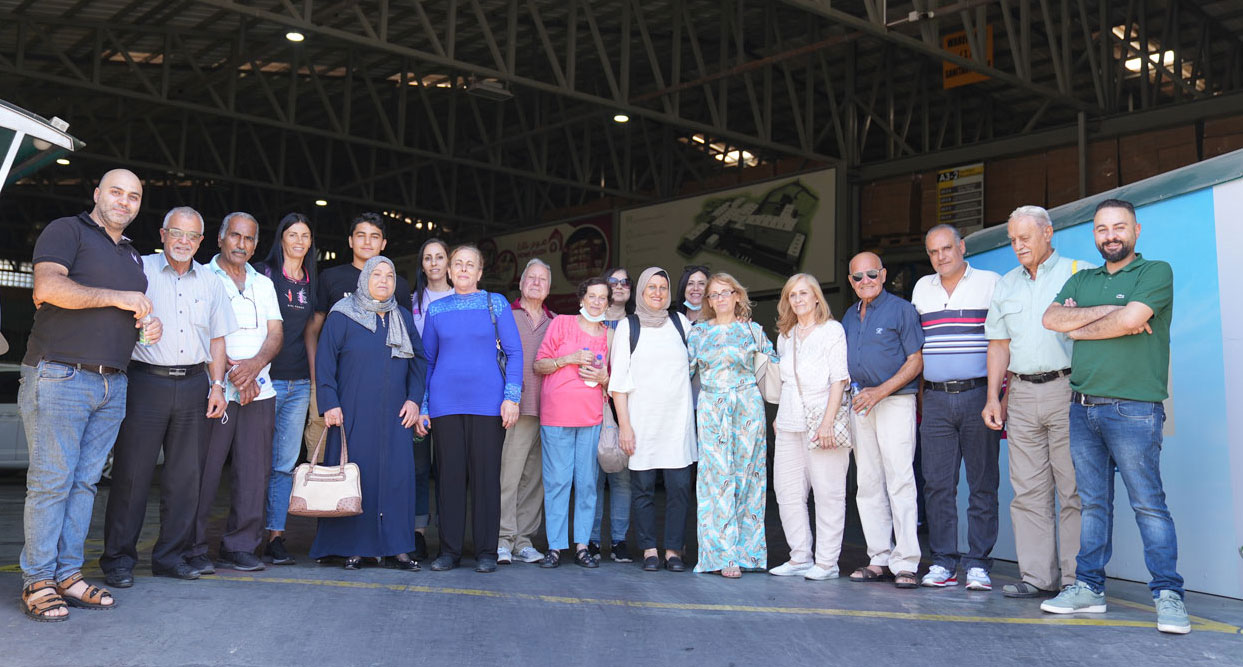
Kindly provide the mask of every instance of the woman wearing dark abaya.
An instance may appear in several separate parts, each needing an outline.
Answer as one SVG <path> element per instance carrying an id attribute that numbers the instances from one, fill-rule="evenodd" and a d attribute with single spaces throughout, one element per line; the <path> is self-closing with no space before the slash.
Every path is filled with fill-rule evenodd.
<path id="1" fill-rule="evenodd" d="M 355 292 L 332 307 L 320 335 L 316 359 L 318 402 L 327 426 L 344 427 L 350 460 L 360 468 L 363 513 L 357 516 L 320 519 L 311 551 L 311 557 L 346 556 L 345 569 L 358 569 L 364 557 L 393 557 L 396 568 L 417 571 L 420 565 L 406 554 L 415 549 L 414 520 L 414 463 L 410 431 L 420 416 L 419 402 L 424 395 L 426 359 L 409 310 L 395 303 L 396 274 L 392 261 L 378 255 L 366 261 Z M 329 429 L 325 461 L 332 464 L 340 458 L 340 429 Z"/>

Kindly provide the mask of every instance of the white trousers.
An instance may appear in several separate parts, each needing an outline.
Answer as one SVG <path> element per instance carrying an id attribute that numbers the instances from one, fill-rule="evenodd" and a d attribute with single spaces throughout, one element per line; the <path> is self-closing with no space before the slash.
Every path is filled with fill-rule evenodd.
<path id="1" fill-rule="evenodd" d="M 905 571 L 917 572 L 921 554 L 917 534 L 917 494 L 913 468 L 915 444 L 916 398 L 914 394 L 890 395 L 875 405 L 866 416 L 855 413 L 855 454 L 858 488 L 856 499 L 871 565 L 889 568 L 894 573 Z"/>
<path id="2" fill-rule="evenodd" d="M 814 562 L 826 568 L 837 568 L 843 538 L 846 506 L 846 479 L 850 458 L 850 449 L 808 449 L 809 435 L 806 431 L 793 432 L 776 429 L 773 471 L 775 493 L 783 529 L 793 562 L 806 563 L 812 560 L 812 538 L 808 508 L 808 490 L 814 492 L 816 521 Z"/>

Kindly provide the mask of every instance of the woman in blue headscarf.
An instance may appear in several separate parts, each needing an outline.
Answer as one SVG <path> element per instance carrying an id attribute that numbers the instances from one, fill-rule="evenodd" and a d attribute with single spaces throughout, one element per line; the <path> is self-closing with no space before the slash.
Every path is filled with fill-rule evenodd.
<path id="1" fill-rule="evenodd" d="M 363 557 L 393 557 L 396 568 L 418 571 L 419 565 L 406 554 L 415 549 L 414 520 L 414 459 L 410 443 L 424 393 L 426 358 L 409 310 L 395 302 L 396 273 L 392 261 L 379 255 L 365 262 L 355 292 L 332 307 L 320 335 L 316 358 L 318 403 L 327 426 L 343 426 L 349 459 L 360 468 L 363 513 L 357 516 L 320 519 L 311 551 L 311 557 L 346 556 L 345 569 L 358 569 Z M 340 429 L 330 429 L 324 464 L 331 465 L 340 460 Z"/>

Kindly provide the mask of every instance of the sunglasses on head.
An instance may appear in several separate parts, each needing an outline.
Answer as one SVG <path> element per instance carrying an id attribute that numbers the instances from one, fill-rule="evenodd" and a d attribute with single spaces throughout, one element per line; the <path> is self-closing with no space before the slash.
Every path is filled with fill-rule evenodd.
<path id="1" fill-rule="evenodd" d="M 873 269 L 864 271 L 856 272 L 849 274 L 851 280 L 856 283 L 861 282 L 865 275 L 868 279 L 875 280 L 880 276 L 880 270 Z"/>
<path id="2" fill-rule="evenodd" d="M 628 287 L 632 284 L 628 278 L 624 278 L 608 277 L 607 281 L 609 285 L 614 286 Z"/>

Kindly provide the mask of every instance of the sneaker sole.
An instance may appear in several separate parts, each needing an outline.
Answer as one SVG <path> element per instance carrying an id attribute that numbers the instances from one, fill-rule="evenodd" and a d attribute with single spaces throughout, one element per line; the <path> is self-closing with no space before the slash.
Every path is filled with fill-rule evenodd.
<path id="1" fill-rule="evenodd" d="M 955 578 L 939 582 L 921 581 L 921 587 L 927 587 L 942 588 L 952 586 L 957 586 L 958 582 Z"/>
<path id="2" fill-rule="evenodd" d="M 543 557 L 541 555 L 540 557 L 527 559 L 528 558 L 520 558 L 520 560 L 525 563 L 538 563 L 542 561 Z"/>
<path id="3" fill-rule="evenodd" d="M 1174 634 L 1186 634 L 1190 633 L 1191 629 L 1190 625 L 1182 626 L 1184 625 L 1171 625 L 1158 623 L 1157 628 L 1160 632 Z"/>
<path id="4" fill-rule="evenodd" d="M 989 585 L 976 583 L 968 583 L 965 588 L 971 591 L 991 591 L 993 586 Z"/>
<path id="5" fill-rule="evenodd" d="M 1105 613 L 1107 609 L 1107 605 L 1103 604 L 1097 605 L 1091 605 L 1086 607 L 1076 608 L 1055 607 L 1046 603 L 1042 603 L 1039 608 L 1046 613 L 1061 614 L 1092 613 Z"/>

